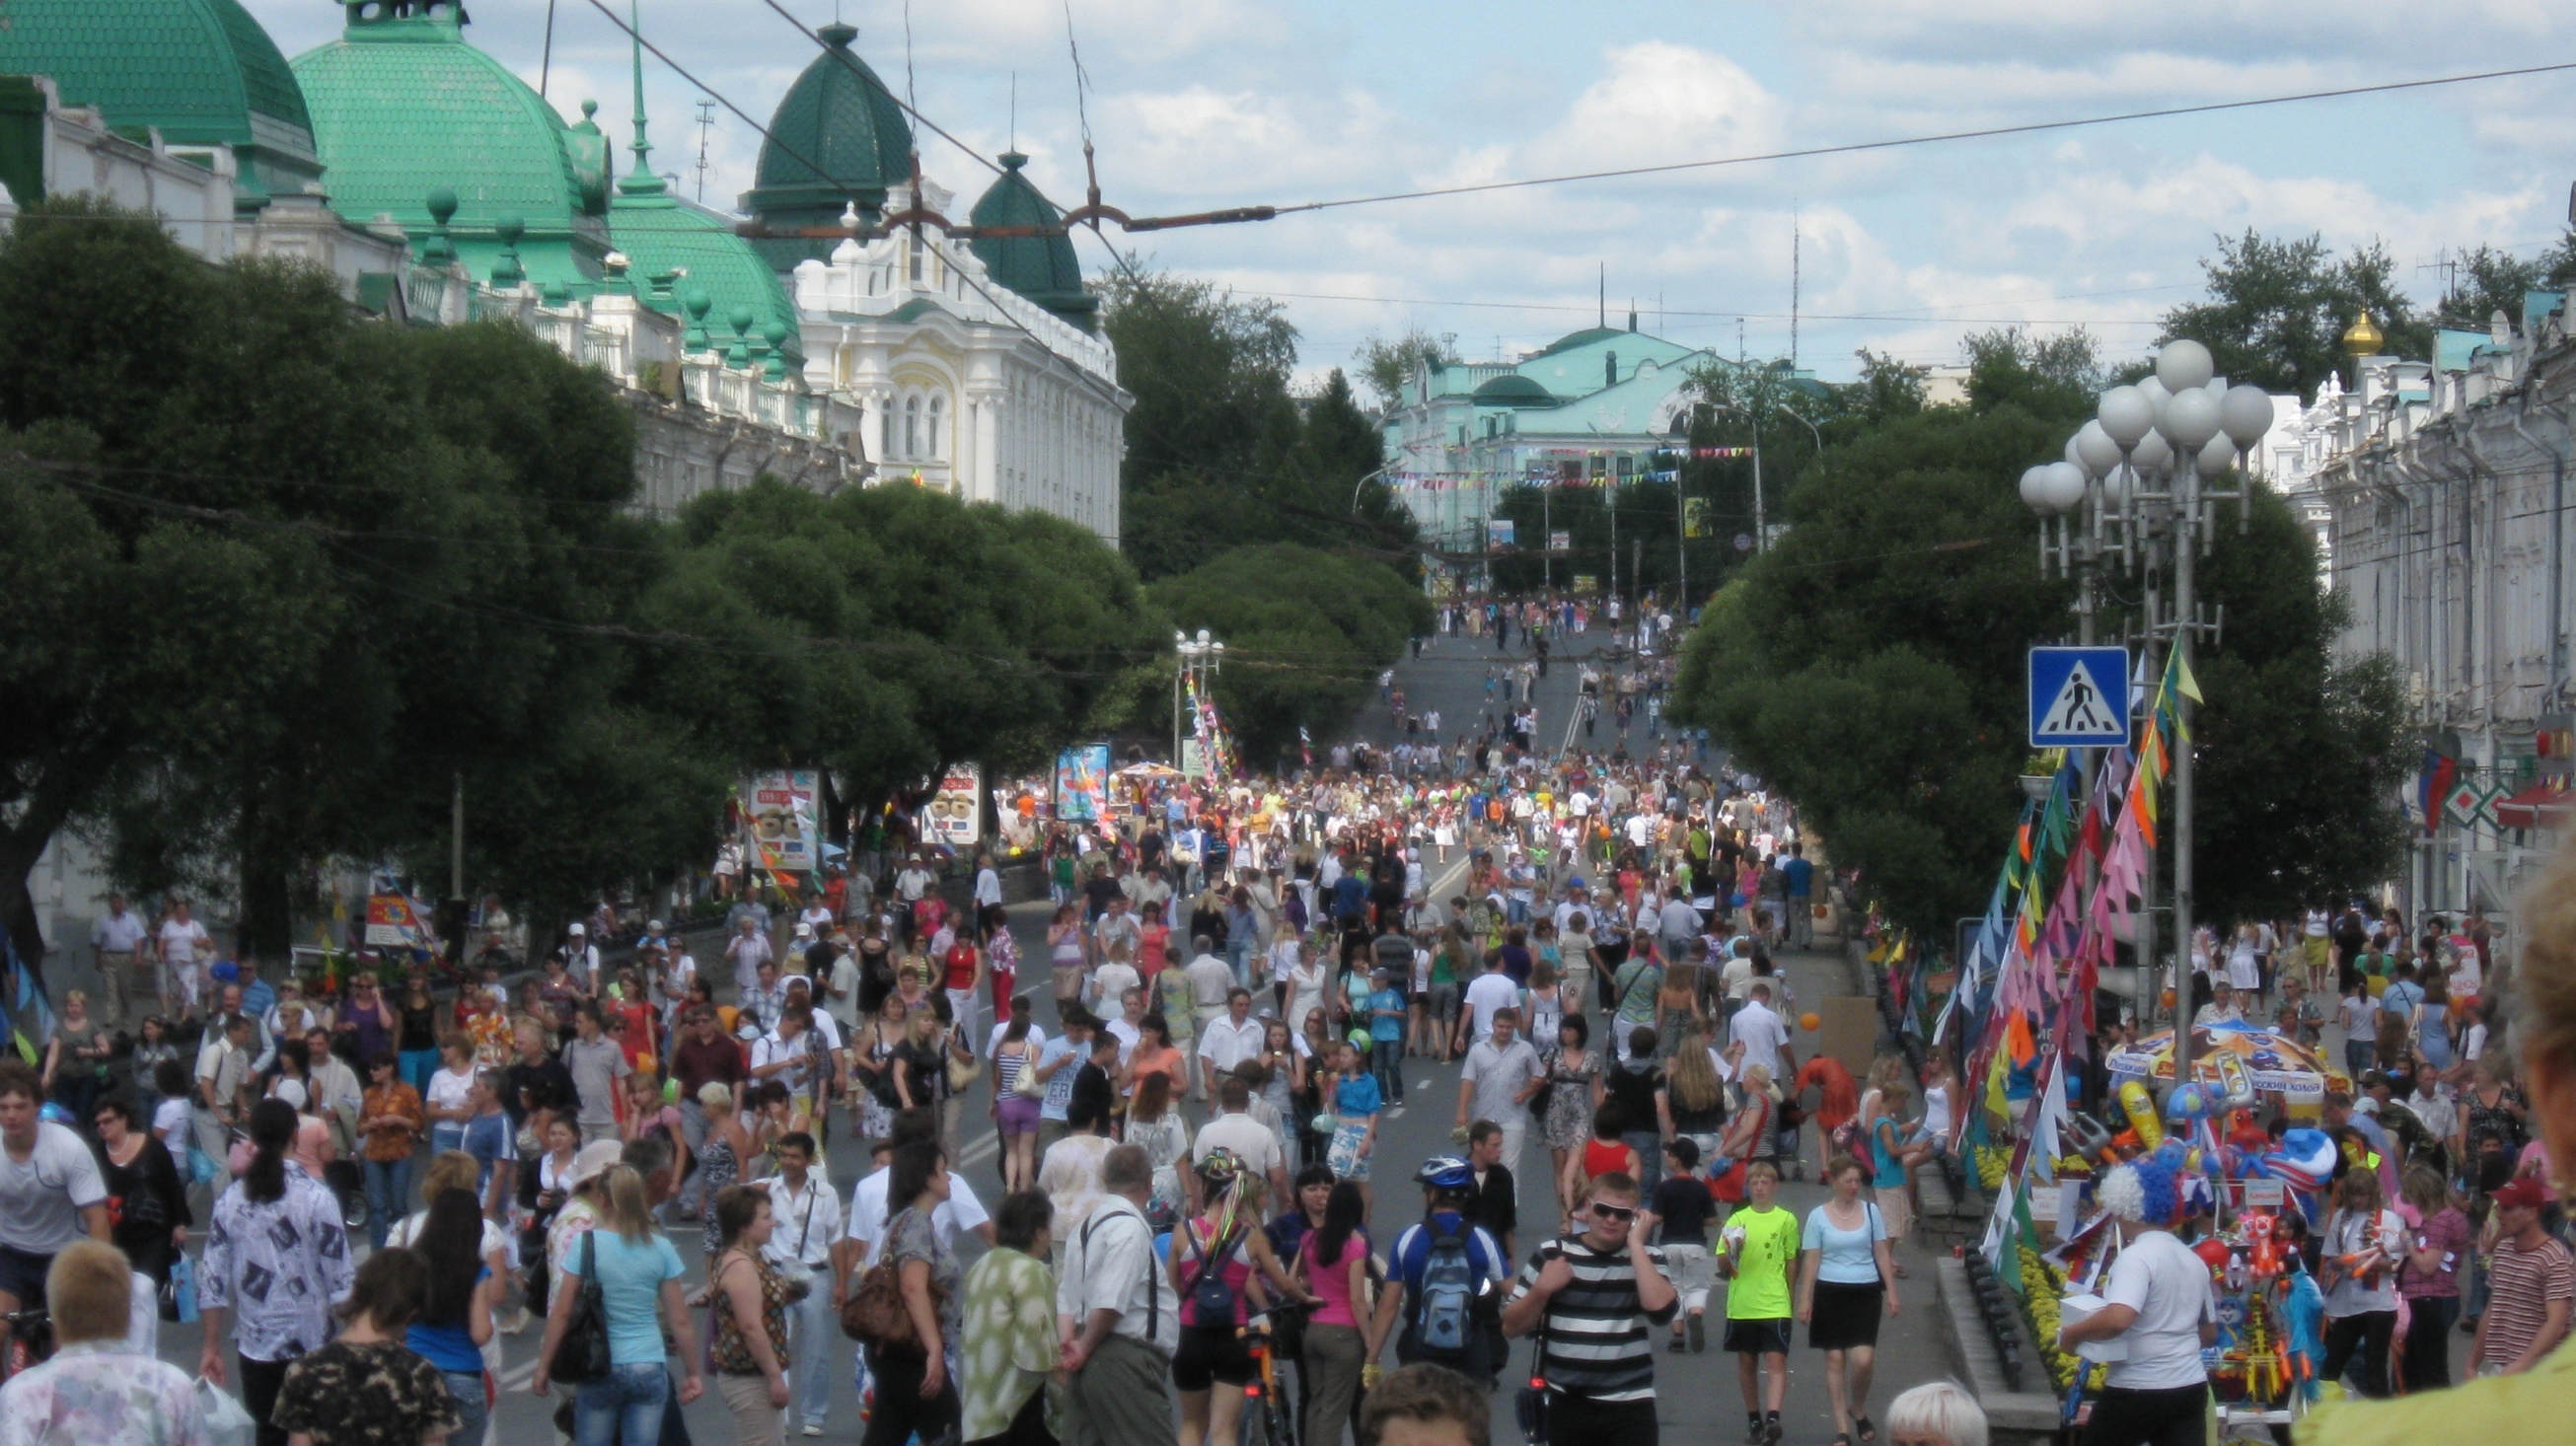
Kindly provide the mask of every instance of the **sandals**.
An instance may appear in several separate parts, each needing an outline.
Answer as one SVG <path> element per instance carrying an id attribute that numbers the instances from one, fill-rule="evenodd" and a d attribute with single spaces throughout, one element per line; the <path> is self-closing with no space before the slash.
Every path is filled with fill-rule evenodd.
<path id="1" fill-rule="evenodd" d="M 1837 1432 L 1833 1438 L 1832 1446 L 1853 1446 L 1853 1439 L 1850 1433 L 1844 1432 Z"/>
<path id="2" fill-rule="evenodd" d="M 1855 1415 L 1854 1422 L 1858 1441 L 1863 1446 L 1870 1446 L 1877 1440 L 1877 1430 L 1871 1419 L 1865 1415 Z"/>

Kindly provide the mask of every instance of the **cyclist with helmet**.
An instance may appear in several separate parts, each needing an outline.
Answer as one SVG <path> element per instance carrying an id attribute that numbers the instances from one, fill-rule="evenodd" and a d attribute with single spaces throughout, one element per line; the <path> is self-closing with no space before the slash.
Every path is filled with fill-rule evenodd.
<path id="1" fill-rule="evenodd" d="M 1196 1164 L 1202 1212 L 1180 1222 L 1173 1232 L 1167 1267 L 1179 1299 L 1180 1339 L 1171 1367 L 1181 1403 L 1180 1446 L 1236 1446 L 1246 1387 L 1254 1381 L 1257 1367 L 1241 1331 L 1253 1312 L 1266 1310 L 1280 1296 L 1311 1303 L 1312 1297 L 1294 1283 L 1272 1249 L 1264 1224 L 1263 1208 L 1267 1191 L 1262 1176 L 1229 1149 L 1217 1148 Z"/>
<path id="2" fill-rule="evenodd" d="M 1452 1368 L 1491 1388 L 1503 1364 L 1491 1347 L 1488 1324 L 1499 1310 L 1499 1290 L 1508 1275 L 1506 1258 L 1490 1233 L 1468 1222 L 1462 1210 L 1474 1187 L 1475 1169 L 1466 1159 L 1444 1155 L 1428 1159 L 1414 1177 L 1425 1191 L 1426 1217 L 1398 1236 L 1388 1261 L 1388 1289 L 1381 1294 L 1371 1337 L 1380 1343 L 1394 1338 L 1400 1365 L 1428 1362 Z"/>

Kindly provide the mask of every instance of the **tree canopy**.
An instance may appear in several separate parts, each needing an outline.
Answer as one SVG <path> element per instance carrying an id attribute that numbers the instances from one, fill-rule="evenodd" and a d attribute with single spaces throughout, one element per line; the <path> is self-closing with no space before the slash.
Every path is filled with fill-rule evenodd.
<path id="1" fill-rule="evenodd" d="M 1770 552 L 1750 560 L 1713 600 L 1684 656 L 1674 712 L 1705 727 L 1745 765 L 1798 800 L 1836 862 L 1860 870 L 1863 890 L 1899 923 L 1940 941 L 1957 918 L 1982 909 L 2021 801 L 2014 779 L 2026 763 L 2022 652 L 2072 633 L 2072 584 L 2041 576 L 2035 561 L 2035 520 L 2016 495 L 2022 468 L 2054 457 L 2089 412 L 2098 370 L 2089 341 L 1990 334 L 1971 343 L 1971 406 L 1888 414 L 1856 424 L 1800 474 L 1781 505 L 1790 526 Z M 2403 834 L 2392 804 L 2399 710 L 2384 662 L 2337 667 L 2328 649 L 2336 614 L 2316 584 L 2312 541 L 2284 504 L 2259 489 L 2249 533 L 2224 528 L 2201 573 L 2203 597 L 2225 606 L 2226 634 L 2200 655 L 2201 900 L 2210 919 L 2270 917 L 2367 884 L 2390 866 Z M 2136 582 L 2114 572 L 2106 581 L 2101 636 L 2118 638 L 2141 602 Z"/>
<path id="2" fill-rule="evenodd" d="M 2335 257 L 2318 234 L 2300 238 L 2268 238 L 2250 229 L 2240 237 L 2215 237 L 2216 254 L 2203 260 L 2208 296 L 2173 308 L 2164 317 L 2162 339 L 2191 338 L 2209 346 L 2219 375 L 2306 397 L 2343 363 L 2343 333 L 2366 311 L 2385 336 L 2388 353 L 2417 357 L 2430 356 L 2432 325 L 2397 286 L 2394 261 L 2383 244 L 2374 243 Z M 2510 311 L 2519 317 L 2519 298 Z"/>

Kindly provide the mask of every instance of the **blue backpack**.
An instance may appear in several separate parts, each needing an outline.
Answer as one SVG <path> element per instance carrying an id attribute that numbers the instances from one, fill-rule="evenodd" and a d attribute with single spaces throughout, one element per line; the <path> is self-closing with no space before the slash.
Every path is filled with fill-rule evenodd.
<path id="1" fill-rule="evenodd" d="M 1414 1328 L 1416 1346 L 1422 1351 L 1464 1357 L 1472 1341 L 1473 1329 L 1470 1313 L 1479 1285 L 1469 1246 L 1471 1227 L 1462 1220 L 1455 1232 L 1442 1233 L 1434 1221 L 1424 1223 L 1431 1241 L 1421 1280 L 1416 1293 Z"/>

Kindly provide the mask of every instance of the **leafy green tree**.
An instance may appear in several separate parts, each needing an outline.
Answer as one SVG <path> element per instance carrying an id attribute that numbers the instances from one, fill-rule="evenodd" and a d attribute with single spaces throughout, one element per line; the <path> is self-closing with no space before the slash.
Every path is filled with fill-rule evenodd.
<path id="1" fill-rule="evenodd" d="M 1378 672 L 1398 658 L 1410 637 L 1428 632 L 1433 622 L 1428 600 L 1383 565 L 1284 544 L 1235 549 L 1190 572 L 1152 585 L 1151 599 L 1183 632 L 1204 628 L 1227 645 L 1213 692 L 1251 767 L 1265 767 L 1295 747 L 1298 727 L 1338 728 L 1365 698 Z"/>
<path id="2" fill-rule="evenodd" d="M 1416 325 L 1391 338 L 1373 332 L 1365 336 L 1352 355 L 1362 378 L 1381 410 L 1394 406 L 1403 386 L 1421 363 L 1456 364 L 1460 361 L 1452 336 L 1435 335 Z"/>
<path id="3" fill-rule="evenodd" d="M 1347 378 L 1335 370 L 1315 396 L 1300 398 L 1293 389 L 1297 334 L 1278 302 L 1236 296 L 1207 282 L 1131 270 L 1108 280 L 1104 329 L 1119 354 L 1121 381 L 1138 399 L 1127 421 L 1122 548 L 1147 581 L 1187 571 L 1234 547 L 1287 539 L 1308 546 L 1370 552 L 1409 570 L 1416 532 L 1412 519 L 1383 484 L 1368 479 L 1383 465 L 1374 425 L 1355 403 Z"/>
<path id="4" fill-rule="evenodd" d="M 2335 258 L 2319 235 L 2287 239 L 2268 238 L 2250 229 L 2242 237 L 2216 237 L 2217 253 L 2203 261 L 2209 296 L 2166 312 L 2162 337 L 2196 339 L 2211 348 L 2219 375 L 2305 396 L 2342 365 L 2341 335 L 2366 310 L 2386 337 L 2386 351 L 2419 359 L 2430 356 L 2431 327 L 2394 283 L 2395 261 L 2378 242 Z"/>
<path id="5" fill-rule="evenodd" d="M 1860 424 L 1805 471 L 1785 498 L 1786 534 L 1720 590 L 1685 652 L 1674 708 L 1799 802 L 1837 863 L 1859 869 L 1865 891 L 1898 922 L 1938 941 L 1958 917 L 1981 909 L 2021 800 L 2012 780 L 2024 764 L 2023 650 L 2071 632 L 2072 584 L 2042 577 L 2035 566 L 2034 519 L 2016 496 L 2020 470 L 2055 455 L 2092 400 L 2076 383 L 2093 366 L 2089 347 L 2021 338 L 1972 353 L 1972 404 Z M 2225 605 L 2227 633 L 2201 664 L 2202 903 L 2211 919 L 2264 917 L 2366 885 L 2383 874 L 2403 836 L 2390 806 L 2397 766 L 2395 694 L 2380 663 L 2340 669 L 2329 662 L 2334 611 L 2315 585 L 2312 543 L 2281 501 L 2258 491 L 2249 533 L 2224 528 L 2202 572 L 2204 598 Z M 2130 582 L 2108 581 L 2102 635 L 2121 636 L 2139 599 Z"/>

